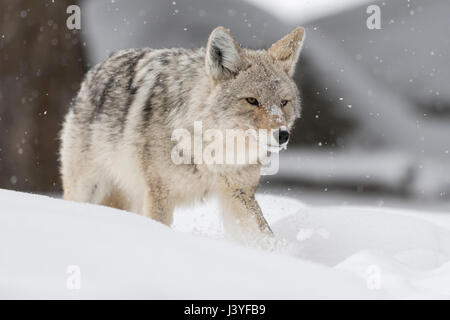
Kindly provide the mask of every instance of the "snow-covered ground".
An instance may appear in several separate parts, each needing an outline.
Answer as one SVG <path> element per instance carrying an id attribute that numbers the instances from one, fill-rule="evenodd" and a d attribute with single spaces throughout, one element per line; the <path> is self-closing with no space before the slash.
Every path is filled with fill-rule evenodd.
<path id="1" fill-rule="evenodd" d="M 278 239 L 276 250 L 269 252 L 253 248 L 247 248 L 224 239 L 217 202 L 212 200 L 195 207 L 177 210 L 173 230 L 149 219 L 133 214 L 104 207 L 69 202 L 43 196 L 0 190 L 0 298 L 255 298 L 287 299 L 292 298 L 450 298 L 450 215 L 426 212 L 347 206 L 331 207 L 308 206 L 294 199 L 267 195 L 258 195 L 258 199 Z M 73 286 L 80 280 L 80 287 Z"/>

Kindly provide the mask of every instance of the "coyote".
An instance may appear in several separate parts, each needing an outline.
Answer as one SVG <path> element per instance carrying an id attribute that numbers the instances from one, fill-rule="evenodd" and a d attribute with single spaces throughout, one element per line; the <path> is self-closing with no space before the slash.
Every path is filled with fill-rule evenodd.
<path id="1" fill-rule="evenodd" d="M 210 195 L 217 195 L 223 209 L 223 223 L 228 235 L 247 241 L 273 234 L 255 199 L 255 191 L 259 183 L 261 164 L 226 165 L 174 164 L 170 156 L 175 143 L 171 138 L 172 131 L 178 128 L 192 129 L 194 121 L 202 121 L 203 127 L 224 129 L 235 128 L 269 129 L 273 134 L 268 143 L 281 148 L 286 146 L 294 122 L 300 115 L 300 101 L 298 89 L 292 79 L 304 38 L 304 29 L 299 27 L 265 50 L 253 50 L 241 48 L 225 27 L 217 27 L 210 35 L 205 48 L 196 50 L 143 48 L 119 51 L 89 71 L 65 119 L 61 135 L 60 161 L 64 193 L 64 199 L 105 205 L 138 213 L 170 226 L 172 222 L 174 208 L 180 205 L 191 204 Z"/>

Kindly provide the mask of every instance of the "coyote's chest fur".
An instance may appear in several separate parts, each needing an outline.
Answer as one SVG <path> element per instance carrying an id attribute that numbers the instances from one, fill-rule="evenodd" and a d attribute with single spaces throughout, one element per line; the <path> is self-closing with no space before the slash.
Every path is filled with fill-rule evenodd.
<path id="1" fill-rule="evenodd" d="M 270 234 L 270 230 L 253 196 L 260 176 L 260 163 L 213 165 L 201 162 L 177 163 L 173 159 L 176 142 L 173 138 L 174 131 L 182 129 L 196 136 L 194 124 L 201 123 L 204 129 L 215 129 L 222 133 L 228 129 L 264 129 L 271 133 L 271 144 L 285 145 L 294 122 L 300 113 L 300 103 L 296 86 L 291 79 L 302 43 L 304 31 L 298 28 L 266 50 L 257 51 L 241 49 L 226 29 L 219 27 L 213 31 L 205 48 L 196 50 L 174 49 L 134 49 L 118 52 L 89 71 L 66 118 L 61 136 L 61 168 L 65 199 L 102 204 L 136 212 L 170 225 L 174 208 L 179 205 L 193 202 L 212 194 L 218 195 L 224 209 L 224 226 L 239 225 L 241 229 L 240 235 L 251 234 L 250 230 Z"/>

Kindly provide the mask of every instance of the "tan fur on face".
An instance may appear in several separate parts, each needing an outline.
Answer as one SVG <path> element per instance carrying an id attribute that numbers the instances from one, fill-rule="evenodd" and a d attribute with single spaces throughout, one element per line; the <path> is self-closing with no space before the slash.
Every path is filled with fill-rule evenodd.
<path id="1" fill-rule="evenodd" d="M 285 118 L 285 116 L 275 117 L 271 114 L 268 108 L 256 108 L 255 112 L 254 110 L 255 123 L 258 128 L 263 129 L 269 131 L 273 129 L 278 129 L 282 126 L 287 126 Z M 280 110 L 282 110 L 281 107 Z"/>
<path id="2" fill-rule="evenodd" d="M 267 51 L 261 50 L 257 51 L 251 50 L 245 50 L 245 58 L 251 63 L 250 67 L 240 73 L 231 81 L 227 81 L 219 84 L 221 93 L 225 96 L 218 97 L 222 103 L 228 106 L 228 112 L 231 119 L 239 119 L 239 123 L 234 124 L 236 127 L 257 129 L 276 129 L 283 125 L 291 129 L 295 120 L 300 114 L 300 102 L 298 90 L 295 83 L 285 70 L 279 61 L 274 61 Z M 256 98 L 261 106 L 257 107 L 248 104 L 244 99 L 248 97 Z M 281 100 L 290 100 L 287 106 L 281 108 Z M 274 113 L 273 107 L 280 107 L 280 115 L 276 112 Z"/>

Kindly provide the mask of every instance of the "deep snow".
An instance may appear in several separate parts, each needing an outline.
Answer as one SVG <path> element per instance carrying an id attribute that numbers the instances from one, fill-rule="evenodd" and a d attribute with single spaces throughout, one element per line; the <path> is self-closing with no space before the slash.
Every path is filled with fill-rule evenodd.
<path id="1" fill-rule="evenodd" d="M 65 201 L 43 196 L 0 190 L 0 298 L 255 298 L 287 299 L 292 298 L 450 298 L 450 217 L 444 214 L 363 207 L 325 207 L 307 206 L 294 199 L 264 195 L 257 196 L 262 208 L 277 236 L 279 247 L 274 253 L 252 248 L 247 248 L 224 239 L 216 201 L 212 200 L 195 207 L 176 210 L 173 230 L 149 219 L 133 214 L 109 208 Z M 81 270 L 81 289 L 69 289 L 66 284 L 69 278 L 68 267 L 75 265 Z"/>

